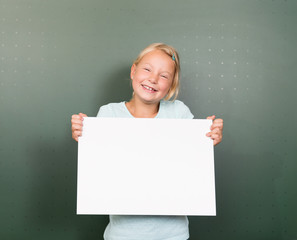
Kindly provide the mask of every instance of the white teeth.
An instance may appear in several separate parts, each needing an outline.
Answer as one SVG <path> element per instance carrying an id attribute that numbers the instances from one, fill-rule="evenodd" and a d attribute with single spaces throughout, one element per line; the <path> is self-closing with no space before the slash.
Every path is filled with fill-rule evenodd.
<path id="1" fill-rule="evenodd" d="M 149 90 L 153 91 L 154 89 L 147 86 L 142 86 L 145 88 Z"/>

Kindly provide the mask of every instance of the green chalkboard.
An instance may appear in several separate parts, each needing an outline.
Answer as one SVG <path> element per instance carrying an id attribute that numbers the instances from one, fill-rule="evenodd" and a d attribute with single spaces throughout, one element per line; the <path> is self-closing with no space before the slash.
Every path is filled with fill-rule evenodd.
<path id="1" fill-rule="evenodd" d="M 179 98 L 188 105 L 197 119 L 213 114 L 224 119 L 224 140 L 215 149 L 217 217 L 189 217 L 191 240 L 238 240 L 297 240 L 296 135 L 297 46 L 297 0 L 202 0 L 198 1 L 156 0 L 147 1 L 131 0 L 120 1 L 96 0 L 79 1 L 75 0 L 0 0 L 0 227 L 0 239 L 102 239 L 103 232 L 108 222 L 108 216 L 76 216 L 77 144 L 71 139 L 70 120 L 72 114 L 82 112 L 95 117 L 100 106 L 110 102 L 117 102 L 130 99 L 132 93 L 129 76 L 131 64 L 139 52 L 150 43 L 163 42 L 172 45 L 179 51 L 181 59 L 181 92 Z"/>

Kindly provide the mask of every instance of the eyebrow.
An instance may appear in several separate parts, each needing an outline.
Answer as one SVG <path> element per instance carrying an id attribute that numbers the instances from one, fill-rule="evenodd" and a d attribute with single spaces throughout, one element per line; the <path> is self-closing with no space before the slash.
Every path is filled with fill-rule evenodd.
<path id="1" fill-rule="evenodd" d="M 162 71 L 162 73 L 167 73 L 171 75 L 173 75 L 173 73 L 171 73 L 165 70 L 166 71 Z M 154 67 L 152 65 L 148 63 L 144 63 L 144 65 L 149 65 L 150 67 Z"/>

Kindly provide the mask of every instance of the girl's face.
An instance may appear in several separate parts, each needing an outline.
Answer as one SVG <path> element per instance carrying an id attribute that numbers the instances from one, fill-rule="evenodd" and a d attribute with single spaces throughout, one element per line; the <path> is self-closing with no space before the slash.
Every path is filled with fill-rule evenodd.
<path id="1" fill-rule="evenodd" d="M 134 63 L 131 69 L 131 73 L 132 85 L 134 92 L 134 97 L 141 101 L 146 103 L 151 104 L 159 103 L 167 94 L 172 84 L 174 75 L 175 68 L 175 64 L 171 57 L 166 54 L 160 50 L 154 50 L 154 51 L 147 53 L 136 66 Z"/>

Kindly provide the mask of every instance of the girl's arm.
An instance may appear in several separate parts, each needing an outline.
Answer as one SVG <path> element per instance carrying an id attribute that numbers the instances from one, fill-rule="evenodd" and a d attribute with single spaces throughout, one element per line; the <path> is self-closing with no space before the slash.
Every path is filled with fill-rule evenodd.
<path id="1" fill-rule="evenodd" d="M 222 136 L 223 126 L 223 119 L 215 119 L 215 115 L 213 115 L 206 118 L 214 121 L 213 122 L 210 129 L 212 131 L 206 134 L 206 136 L 207 136 L 214 140 L 213 142 L 214 146 L 220 143 L 222 140 L 223 134 Z"/>
<path id="2" fill-rule="evenodd" d="M 87 115 L 82 113 L 77 114 L 79 115 L 72 115 L 71 121 L 72 137 L 75 141 L 78 141 L 78 137 L 82 136 L 83 120 L 84 117 L 87 117 Z"/>

